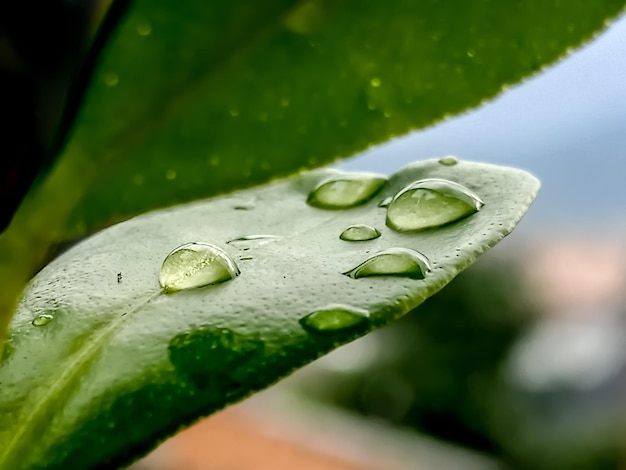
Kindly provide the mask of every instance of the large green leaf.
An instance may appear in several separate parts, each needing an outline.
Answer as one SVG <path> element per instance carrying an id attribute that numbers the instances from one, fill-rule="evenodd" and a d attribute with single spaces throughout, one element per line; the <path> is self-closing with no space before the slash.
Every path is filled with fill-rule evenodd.
<path id="1" fill-rule="evenodd" d="M 361 205 L 345 210 L 323 210 L 306 204 L 308 191 L 333 171 L 322 170 L 210 200 L 146 214 L 106 229 L 77 245 L 44 268 L 28 287 L 11 325 L 9 342 L 0 369 L 0 467 L 13 469 L 110 467 L 127 463 L 182 426 L 266 386 L 326 352 L 408 312 L 453 279 L 455 275 L 510 232 L 523 215 L 540 185 L 535 178 L 521 170 L 467 162 L 447 166 L 431 160 L 412 165 L 394 174 L 376 197 Z M 478 194 L 486 204 L 479 212 L 445 227 L 414 233 L 398 233 L 385 226 L 386 209 L 377 203 L 415 180 L 434 177 L 460 182 Z M 220 284 L 170 293 L 161 290 L 158 279 L 163 258 L 175 247 L 190 242 L 208 242 L 223 248 L 239 266 L 241 275 Z M 343 274 L 377 251 L 390 248 L 406 248 L 420 251 L 430 259 L 432 269 L 423 280 L 396 276 L 353 278 Z M 306 330 L 299 321 L 310 312 L 338 303 L 369 312 L 369 319 L 351 329 L 317 333 Z M 371 241 L 345 242 L 338 237 L 349 224 L 368 223 L 383 233 Z M 263 234 L 278 237 L 227 243 L 240 237 Z M 52 320 L 37 327 L 30 322 L 42 322 L 49 314 Z"/>
<path id="2" fill-rule="evenodd" d="M 105 50 L 61 161 L 45 182 L 24 201 L 12 225 L 0 238 L 0 333 L 26 280 L 44 263 L 46 255 L 56 241 L 86 233 L 147 210 L 241 188 L 350 155 L 366 147 L 475 106 L 587 40 L 623 9 L 625 0 L 585 0 L 469 1 L 283 0 L 265 2 L 134 0 Z"/>

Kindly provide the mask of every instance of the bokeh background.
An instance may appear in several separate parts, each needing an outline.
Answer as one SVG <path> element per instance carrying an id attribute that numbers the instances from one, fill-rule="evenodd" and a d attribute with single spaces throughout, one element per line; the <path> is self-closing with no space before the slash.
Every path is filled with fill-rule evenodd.
<path id="1" fill-rule="evenodd" d="M 626 21 L 624 17 L 585 47 L 564 60 L 473 111 L 377 147 L 337 165 L 341 169 L 390 173 L 417 159 L 454 155 L 462 159 L 526 168 L 542 180 L 542 190 L 517 230 L 434 297 L 399 322 L 338 349 L 263 393 L 177 436 L 138 464 L 136 468 L 192 468 L 465 469 L 510 468 L 529 469 L 626 469 L 625 403 L 626 397 L 626 56 Z M 209 446 L 224 450 L 223 464 Z"/>

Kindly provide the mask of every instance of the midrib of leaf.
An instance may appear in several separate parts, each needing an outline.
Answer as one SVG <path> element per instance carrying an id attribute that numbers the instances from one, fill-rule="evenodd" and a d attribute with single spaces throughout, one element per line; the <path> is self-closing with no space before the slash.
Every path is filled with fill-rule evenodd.
<path id="1" fill-rule="evenodd" d="M 84 233 L 67 233 L 66 224 L 78 200 L 92 184 L 95 179 L 102 176 L 102 168 L 111 167 L 118 160 L 140 146 L 159 126 L 170 113 L 182 107 L 204 86 L 219 75 L 219 71 L 245 56 L 254 46 L 282 23 L 289 14 L 301 7 L 308 0 L 299 0 L 279 11 L 279 14 L 270 17 L 221 56 L 213 65 L 186 86 L 164 106 L 147 113 L 148 118 L 128 127 L 126 132 L 119 135 L 118 141 L 123 144 L 105 158 L 96 159 L 98 165 L 89 165 L 93 160 L 86 157 L 84 149 L 69 144 L 65 155 L 57 168 L 41 186 L 25 200 L 14 221 L 0 237 L 0 252 L 11 253 L 11 259 L 0 267 L 0 282 L 3 286 L 0 296 L 0 353 L 7 329 L 24 286 L 36 270 L 43 265 L 50 248 L 54 243 L 64 239 L 80 236 Z M 51 208 L 48 202 L 52 200 L 56 202 Z"/>
<path id="2" fill-rule="evenodd" d="M 57 399 L 81 370 L 82 365 L 89 362 L 102 348 L 111 334 L 118 330 L 128 317 L 140 310 L 164 292 L 158 291 L 139 301 L 121 314 L 102 330 L 98 335 L 88 342 L 82 351 L 64 368 L 64 372 L 57 377 L 47 389 L 47 391 L 40 400 L 31 409 L 30 413 L 14 431 L 12 439 L 6 445 L 0 459 L 0 468 L 4 468 L 3 465 L 10 461 L 10 457 L 14 450 L 19 450 L 21 445 L 30 445 L 30 442 L 22 442 L 22 437 L 27 435 L 29 429 L 36 423 L 38 418 L 46 408 L 54 403 L 58 403 Z"/>

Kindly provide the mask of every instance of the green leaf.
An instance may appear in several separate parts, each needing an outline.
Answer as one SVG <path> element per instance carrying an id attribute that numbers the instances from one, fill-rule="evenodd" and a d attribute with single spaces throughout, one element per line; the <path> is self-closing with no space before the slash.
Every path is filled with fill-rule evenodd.
<path id="1" fill-rule="evenodd" d="M 626 2 L 612 0 L 590 1 L 537 0 L 511 3 L 498 0 L 433 2 L 404 0 L 388 3 L 375 0 L 287 0 L 234 4 L 230 1 L 173 3 L 169 0 L 136 0 L 107 48 L 66 155 L 68 162 L 90 160 L 98 178 L 91 183 L 70 220 L 75 234 L 153 208 L 238 189 L 353 154 L 362 149 L 472 107 L 551 62 L 604 26 L 606 19 L 620 12 Z"/>
<path id="2" fill-rule="evenodd" d="M 20 303 L 10 329 L 10 340 L 0 367 L 0 467 L 14 469 L 107 467 L 126 464 L 184 425 L 257 391 L 323 354 L 405 314 L 440 289 L 514 228 L 534 198 L 540 183 L 522 170 L 461 161 L 450 167 L 429 159 L 398 171 L 370 201 L 345 210 L 323 210 L 306 204 L 309 191 L 337 171 L 321 170 L 209 200 L 146 214 L 109 228 L 85 240 L 49 264 L 33 280 Z M 479 212 L 444 227 L 413 233 L 398 233 L 385 226 L 386 209 L 377 204 L 415 180 L 435 177 L 455 181 L 475 192 L 486 203 Z M 238 265 L 241 275 L 218 284 L 166 294 L 159 284 L 159 272 L 164 259 L 175 247 L 192 242 L 211 243 L 225 251 Z M 354 278 L 344 274 L 373 254 L 391 248 L 415 249 L 428 257 L 432 269 L 423 279 L 394 275 Z M 338 237 L 351 224 L 367 224 L 378 229 L 382 235 L 369 241 L 347 242 Z M 348 322 L 353 328 L 333 330 L 331 323 L 318 316 L 308 322 L 301 319 L 319 310 L 333 311 L 333 321 Z M 46 323 L 40 315 L 53 317 Z"/>
<path id="3" fill-rule="evenodd" d="M 169 0 L 134 0 L 104 51 L 72 134 L 57 167 L 24 202 L 8 230 L 0 236 L 0 283 L 0 333 L 4 327 L 26 280 L 44 264 L 47 253 L 56 242 L 85 234 L 144 211 L 242 188 L 351 155 L 367 147 L 473 107 L 552 62 L 591 37 L 624 9 L 625 0 L 530 0 L 522 2 L 487 0 L 479 2 L 453 1 L 308 0 L 177 2 Z"/>

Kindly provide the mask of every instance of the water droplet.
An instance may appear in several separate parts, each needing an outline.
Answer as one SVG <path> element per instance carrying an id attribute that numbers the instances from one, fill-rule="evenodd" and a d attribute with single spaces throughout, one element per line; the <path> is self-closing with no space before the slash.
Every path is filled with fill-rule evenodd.
<path id="1" fill-rule="evenodd" d="M 466 51 L 467 56 L 471 58 L 474 58 L 476 53 L 473 49 L 470 49 Z"/>
<path id="2" fill-rule="evenodd" d="M 258 234 L 260 235 L 252 235 L 244 236 L 229 240 L 229 241 L 225 242 L 229 244 L 245 241 L 275 239 L 280 238 L 280 237 L 272 235 Z"/>
<path id="3" fill-rule="evenodd" d="M 347 228 L 341 233 L 339 238 L 345 241 L 366 241 L 375 239 L 381 236 L 381 232 L 377 229 L 368 225 L 362 224 L 355 224 L 357 225 L 352 225 Z"/>
<path id="4" fill-rule="evenodd" d="M 459 161 L 457 157 L 453 156 L 449 155 L 451 156 L 446 156 L 439 159 L 439 163 L 445 166 L 452 166 L 456 165 Z"/>
<path id="5" fill-rule="evenodd" d="M 148 23 L 141 23 L 137 28 L 137 33 L 141 36 L 147 36 L 151 34 L 152 29 L 150 24 Z"/>
<path id="6" fill-rule="evenodd" d="M 285 108 L 290 106 L 290 101 L 287 99 L 286 98 L 282 98 L 280 101 L 280 103 L 281 107 L 285 107 Z"/>
<path id="7" fill-rule="evenodd" d="M 229 111 L 229 112 L 232 117 L 236 117 L 239 116 L 240 112 L 239 109 L 235 108 L 231 108 Z"/>
<path id="8" fill-rule="evenodd" d="M 393 199 L 393 196 L 390 196 L 385 198 L 378 203 L 378 207 L 386 207 L 390 204 Z"/>
<path id="9" fill-rule="evenodd" d="M 117 74 L 111 73 L 107 73 L 103 75 L 103 80 L 106 86 L 111 87 L 113 87 L 117 85 L 119 81 L 119 78 Z"/>
<path id="10" fill-rule="evenodd" d="M 250 249 L 250 246 L 258 246 L 263 245 L 271 241 L 279 239 L 280 237 L 272 235 L 249 235 L 247 236 L 239 237 L 227 241 L 226 243 L 234 246 L 245 251 Z"/>
<path id="11" fill-rule="evenodd" d="M 176 171 L 172 169 L 171 169 L 167 171 L 165 175 L 165 178 L 170 181 L 175 179 L 177 175 Z"/>
<path id="12" fill-rule="evenodd" d="M 42 326 L 46 325 L 52 321 L 54 317 L 50 314 L 38 314 L 32 321 L 32 325 L 35 326 Z"/>
<path id="13" fill-rule="evenodd" d="M 324 9 L 318 0 L 309 0 L 302 2 L 296 7 L 291 10 L 285 18 L 284 21 L 286 28 L 295 33 L 304 35 L 310 33 L 322 23 L 325 13 Z M 310 40 L 310 45 L 313 46 L 315 45 Z"/>
<path id="14" fill-rule="evenodd" d="M 391 228 L 399 232 L 418 231 L 434 227 L 439 227 L 454 222 L 477 212 L 484 204 L 480 198 L 470 190 L 462 185 L 448 180 L 432 178 L 418 181 L 407 186 L 397 194 L 387 208 L 386 224 Z"/>
<path id="15" fill-rule="evenodd" d="M 312 206 L 324 209 L 343 209 L 348 208 L 362 204 L 368 201 L 380 190 L 386 182 L 387 178 L 381 175 L 364 173 L 356 173 L 352 174 L 345 174 L 331 177 L 323 181 L 315 187 L 308 196 L 307 203 Z"/>
<path id="16" fill-rule="evenodd" d="M 375 77 L 371 79 L 370 83 L 372 87 L 380 87 L 381 85 L 381 79 L 377 77 Z"/>
<path id="17" fill-rule="evenodd" d="M 372 255 L 356 267 L 344 274 L 356 279 L 364 277 L 390 275 L 408 277 L 414 279 L 424 279 L 427 272 L 431 270 L 430 264 L 428 258 L 424 255 L 414 250 L 403 248 L 391 248 Z"/>
<path id="18" fill-rule="evenodd" d="M 215 284 L 229 280 L 239 275 L 240 271 L 235 263 L 228 254 L 218 247 L 207 243 L 188 243 L 177 248 L 167 255 L 161 268 L 159 279 L 161 287 L 167 292 L 172 292 Z"/>
<path id="19" fill-rule="evenodd" d="M 369 313 L 365 310 L 352 307 L 340 304 L 331 304 L 323 308 L 316 310 L 299 319 L 300 324 L 307 330 L 315 332 L 332 332 L 349 329 L 367 322 Z"/>

